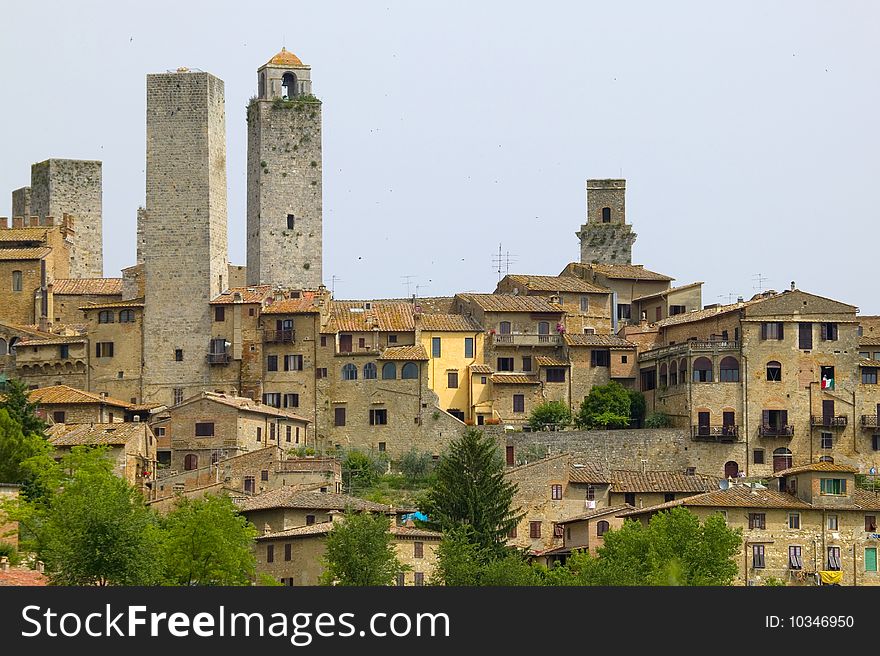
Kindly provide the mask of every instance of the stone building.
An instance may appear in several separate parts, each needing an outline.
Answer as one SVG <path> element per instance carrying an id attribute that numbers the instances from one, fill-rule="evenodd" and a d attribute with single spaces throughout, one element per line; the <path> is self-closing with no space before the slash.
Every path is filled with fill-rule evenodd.
<path id="1" fill-rule="evenodd" d="M 764 475 L 795 465 L 828 460 L 865 468 L 877 466 L 880 447 L 876 418 L 880 401 L 875 362 L 861 359 L 856 307 L 794 289 L 780 294 L 766 293 L 751 300 L 670 317 L 655 324 L 657 329 L 655 345 L 639 354 L 640 382 L 650 409 L 668 414 L 677 426 L 690 428 L 693 440 L 735 444 L 739 449 L 739 458 L 728 461 L 724 475 Z"/>
<path id="2" fill-rule="evenodd" d="M 46 315 L 49 319 L 50 324 L 75 324 L 83 322 L 82 306 L 104 304 L 122 301 L 122 278 L 87 278 L 83 279 L 61 278 L 56 278 L 47 285 L 48 296 L 47 311 Z M 34 317 L 40 317 L 40 311 L 41 295 L 36 295 Z"/>
<path id="3" fill-rule="evenodd" d="M 249 285 L 270 284 L 293 289 L 316 289 L 322 282 L 322 104 L 312 93 L 309 67 L 292 53 L 284 49 L 258 69 L 258 92 L 248 105 L 248 142 L 247 281 Z"/>
<path id="4" fill-rule="evenodd" d="M 145 291 L 143 350 L 151 356 L 144 360 L 144 401 L 173 405 L 200 392 L 212 389 L 209 336 L 212 328 L 211 301 L 227 288 L 228 265 L 226 159 L 226 131 L 223 81 L 207 73 L 180 69 L 175 72 L 147 75 L 147 94 L 146 208 L 143 222 Z"/>
<path id="5" fill-rule="evenodd" d="M 596 508 L 566 519 L 557 523 L 561 537 L 561 546 L 554 547 L 538 552 L 531 553 L 532 560 L 540 563 L 549 568 L 558 563 L 564 565 L 573 551 L 583 551 L 595 556 L 599 548 L 604 545 L 604 535 L 610 530 L 616 530 L 622 527 L 624 520 L 619 514 L 631 510 L 630 506 L 623 504 Z"/>
<path id="6" fill-rule="evenodd" d="M 619 516 L 646 522 L 656 513 L 677 506 L 684 506 L 702 521 L 712 514 L 721 513 L 731 528 L 741 528 L 743 532 L 742 548 L 737 559 L 739 570 L 736 584 L 761 585 L 770 577 L 795 585 L 817 584 L 822 578 L 845 585 L 878 585 L 877 555 L 880 539 L 877 529 L 877 518 L 880 513 L 880 495 L 856 486 L 854 478 L 855 468 L 826 462 L 821 462 L 779 471 L 769 487 L 758 484 L 734 481 L 727 487 L 646 508 L 627 511 Z"/>
<path id="7" fill-rule="evenodd" d="M 110 424 L 124 421 L 126 410 L 130 407 L 127 402 L 102 394 L 95 394 L 63 385 L 56 385 L 32 390 L 28 395 L 30 401 L 37 404 L 37 414 L 50 423 L 79 424 Z"/>
<path id="8" fill-rule="evenodd" d="M 587 221 L 576 234 L 581 243 L 581 264 L 620 264 L 629 265 L 632 261 L 632 246 L 636 238 L 631 226 L 626 223 L 625 202 L 625 180 L 602 179 L 604 180 L 586 180 L 587 198 Z"/>
<path id="9" fill-rule="evenodd" d="M 612 469 L 608 476 L 610 483 L 608 504 L 612 506 L 625 505 L 635 508 L 648 507 L 717 489 L 720 478 L 696 473 L 695 468 L 691 467 L 684 471 L 634 470 Z"/>
<path id="10" fill-rule="evenodd" d="M 58 423 L 49 427 L 46 432 L 48 440 L 55 448 L 56 457 L 60 457 L 76 446 L 108 446 L 108 456 L 114 464 L 114 473 L 136 487 L 145 489 L 147 484 L 154 479 L 156 470 L 156 440 L 149 426 L 142 422 L 87 423 L 69 424 Z"/>

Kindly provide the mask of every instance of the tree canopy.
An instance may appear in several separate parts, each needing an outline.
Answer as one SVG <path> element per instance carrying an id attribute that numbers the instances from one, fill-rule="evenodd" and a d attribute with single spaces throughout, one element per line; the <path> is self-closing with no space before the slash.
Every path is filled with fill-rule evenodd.
<path id="1" fill-rule="evenodd" d="M 395 537 L 389 532 L 390 521 L 386 516 L 347 511 L 343 520 L 335 522 L 326 539 L 326 551 L 322 561 L 324 568 L 320 581 L 322 585 L 357 586 L 382 586 L 392 584 L 399 573 L 407 569 L 397 558 L 393 542 Z"/>
<path id="2" fill-rule="evenodd" d="M 539 405 L 533 409 L 528 421 L 530 427 L 534 430 L 543 430 L 549 427 L 560 428 L 568 426 L 572 420 L 571 411 L 567 403 L 560 401 L 550 401 Z"/>
<path id="3" fill-rule="evenodd" d="M 580 428 L 618 428 L 628 426 L 630 421 L 631 399 L 629 392 L 615 380 L 608 383 L 609 384 L 593 386 L 587 397 L 585 397 L 575 418 L 576 425 Z"/>

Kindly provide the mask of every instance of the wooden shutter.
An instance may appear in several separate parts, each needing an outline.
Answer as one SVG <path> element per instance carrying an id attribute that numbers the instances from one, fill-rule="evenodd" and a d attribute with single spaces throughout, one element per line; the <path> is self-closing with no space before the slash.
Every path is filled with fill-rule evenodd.
<path id="1" fill-rule="evenodd" d="M 783 341 L 784 337 L 784 325 L 782 322 L 778 322 L 778 339 Z"/>
<path id="2" fill-rule="evenodd" d="M 761 339 L 766 341 L 767 337 L 767 323 L 762 323 L 761 326 Z"/>

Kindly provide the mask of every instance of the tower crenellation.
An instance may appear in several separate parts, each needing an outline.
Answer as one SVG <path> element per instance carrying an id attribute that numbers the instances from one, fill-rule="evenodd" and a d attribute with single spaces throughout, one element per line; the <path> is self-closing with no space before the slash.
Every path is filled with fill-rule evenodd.
<path id="1" fill-rule="evenodd" d="M 632 264 L 632 246 L 636 238 L 631 226 L 626 223 L 625 201 L 626 181 L 622 179 L 591 179 L 586 182 L 587 198 L 587 221 L 575 235 L 581 240 L 581 264 Z"/>

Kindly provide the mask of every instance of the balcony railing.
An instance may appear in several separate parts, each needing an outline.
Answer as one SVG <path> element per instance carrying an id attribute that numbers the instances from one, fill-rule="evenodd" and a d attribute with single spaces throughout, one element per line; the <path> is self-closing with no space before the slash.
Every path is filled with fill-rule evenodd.
<path id="1" fill-rule="evenodd" d="M 880 423 L 878 423 L 878 415 L 861 415 L 861 426 L 864 428 L 876 428 L 880 427 Z"/>
<path id="2" fill-rule="evenodd" d="M 674 355 L 693 353 L 716 353 L 738 351 L 741 345 L 739 341 L 731 340 L 696 341 L 692 340 L 684 343 L 667 346 L 649 350 L 644 352 L 639 355 L 639 361 L 644 361 L 658 359 Z"/>
<path id="3" fill-rule="evenodd" d="M 836 428 L 842 428 L 846 427 L 848 423 L 848 419 L 846 415 L 838 416 L 819 416 L 811 415 L 811 426 L 815 427 Z"/>
<path id="4" fill-rule="evenodd" d="M 734 425 L 708 426 L 702 425 L 692 426 L 692 436 L 694 440 L 704 441 L 727 442 L 735 442 L 738 438 L 738 426 Z"/>
<path id="5" fill-rule="evenodd" d="M 499 345 L 526 346 L 560 346 L 563 342 L 563 336 L 556 334 L 494 334 L 494 344 Z"/>
<path id="6" fill-rule="evenodd" d="M 212 365 L 219 364 L 228 364 L 230 360 L 230 356 L 228 352 L 221 353 L 208 353 L 206 357 L 208 363 Z"/>
<path id="7" fill-rule="evenodd" d="M 264 331 L 264 341 L 267 343 L 291 343 L 295 341 L 295 331 L 291 328 L 286 330 L 274 330 Z"/>
<path id="8" fill-rule="evenodd" d="M 763 425 L 759 426 L 758 433 L 760 437 L 793 437 L 794 433 L 794 425 L 780 425 L 776 426 L 772 425 Z"/>

